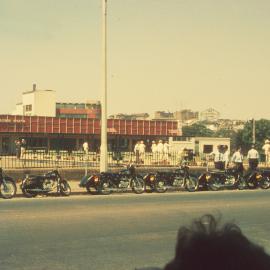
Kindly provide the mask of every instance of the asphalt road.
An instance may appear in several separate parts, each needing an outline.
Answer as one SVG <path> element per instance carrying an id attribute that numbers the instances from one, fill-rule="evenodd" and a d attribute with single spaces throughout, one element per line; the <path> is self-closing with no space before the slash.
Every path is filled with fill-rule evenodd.
<path id="1" fill-rule="evenodd" d="M 0 200 L 0 269 L 63 270 L 80 269 L 121 270 L 149 266 L 162 266 L 173 256 L 176 236 L 179 226 L 188 224 L 192 219 L 205 213 L 222 214 L 224 222 L 234 220 L 252 240 L 266 247 L 270 254 L 270 213 L 269 209 L 270 199 L 270 191 L 256 190 L 254 191 L 236 191 L 202 192 L 191 193 L 185 192 L 177 192 L 162 194 L 121 194 L 105 196 L 79 195 L 67 197 L 47 197 L 27 199 L 22 197 L 9 200 Z"/>

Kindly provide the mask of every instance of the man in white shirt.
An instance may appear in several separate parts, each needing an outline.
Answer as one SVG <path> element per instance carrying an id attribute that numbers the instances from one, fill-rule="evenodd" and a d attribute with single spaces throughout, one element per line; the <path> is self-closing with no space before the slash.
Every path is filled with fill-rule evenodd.
<path id="1" fill-rule="evenodd" d="M 224 147 L 224 151 L 222 159 L 224 168 L 227 168 L 229 164 L 229 157 L 230 153 L 229 152 L 228 147 L 226 144 Z"/>
<path id="2" fill-rule="evenodd" d="M 265 162 L 268 167 L 270 160 L 270 142 L 267 138 L 267 140 L 265 140 L 265 143 L 262 148 L 264 150 L 265 156 Z"/>
<path id="3" fill-rule="evenodd" d="M 166 161 L 167 162 L 169 158 L 169 147 L 170 147 L 167 141 L 166 140 L 163 146 L 164 156 L 164 161 Z"/>
<path id="4" fill-rule="evenodd" d="M 218 145 L 216 151 L 213 151 L 210 155 L 214 156 L 214 159 L 215 169 L 220 169 L 218 170 L 224 169 L 223 166 L 223 155 L 221 151 L 221 147 L 222 146 Z"/>
<path id="5" fill-rule="evenodd" d="M 251 170 L 255 170 L 257 168 L 259 160 L 259 154 L 257 150 L 256 150 L 254 145 L 252 145 L 251 149 L 248 151 L 247 158 L 249 162 L 249 167 Z"/>
<path id="6" fill-rule="evenodd" d="M 242 175 L 243 175 L 244 168 L 243 167 L 243 156 L 241 152 L 241 148 L 238 148 L 234 153 L 231 159 L 231 160 L 234 164 L 238 172 Z"/>
<path id="7" fill-rule="evenodd" d="M 155 141 L 152 141 L 152 145 L 151 148 L 153 161 L 156 162 L 157 160 L 157 145 Z"/>
<path id="8" fill-rule="evenodd" d="M 158 160 L 159 161 L 163 160 L 164 148 L 162 140 L 159 140 L 159 142 L 157 146 L 157 150 Z"/>
<path id="9" fill-rule="evenodd" d="M 141 141 L 139 145 L 139 151 L 140 163 L 144 163 L 145 151 L 145 146 L 144 141 Z"/>
<path id="10" fill-rule="evenodd" d="M 89 146 L 87 141 L 86 140 L 83 144 L 83 150 L 85 154 L 88 154 L 89 148 Z"/>
<path id="11" fill-rule="evenodd" d="M 135 144 L 134 151 L 136 159 L 136 162 L 138 165 L 140 157 L 139 156 L 139 148 L 140 142 L 139 141 Z"/>

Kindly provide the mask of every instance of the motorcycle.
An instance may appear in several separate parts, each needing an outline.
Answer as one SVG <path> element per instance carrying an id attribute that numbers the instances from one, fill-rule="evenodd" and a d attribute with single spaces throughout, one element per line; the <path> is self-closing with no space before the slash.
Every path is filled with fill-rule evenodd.
<path id="1" fill-rule="evenodd" d="M 149 192 L 155 191 L 159 193 L 163 193 L 167 191 L 169 189 L 183 189 L 183 188 L 189 191 L 189 192 L 193 192 L 196 190 L 197 186 L 197 179 L 194 175 L 190 175 L 189 171 L 189 167 L 186 165 L 181 165 L 180 168 L 179 168 L 174 171 L 167 171 L 163 172 L 149 173 L 144 176 L 145 185 L 146 187 L 146 191 L 151 191 Z"/>
<path id="2" fill-rule="evenodd" d="M 83 177 L 79 185 L 81 187 L 85 187 L 88 193 L 95 194 L 109 194 L 114 191 L 121 192 L 132 190 L 134 193 L 139 194 L 143 193 L 145 189 L 144 182 L 141 176 L 135 173 L 135 169 L 133 165 L 132 165 L 121 171 L 117 173 L 105 172 L 99 174 L 95 174 L 88 176 Z"/>
<path id="3" fill-rule="evenodd" d="M 199 176 L 198 181 L 198 189 L 206 189 L 214 191 L 217 191 L 224 188 L 233 189 L 237 188 L 240 189 L 244 189 L 245 185 L 245 182 L 238 169 L 234 167 L 232 168 L 228 168 L 224 170 L 213 170 L 204 172 Z"/>
<path id="4" fill-rule="evenodd" d="M 59 173 L 58 170 L 54 170 L 42 175 L 26 175 L 26 177 L 22 180 L 21 189 L 23 194 L 28 198 L 43 194 L 47 194 L 56 191 L 58 195 L 59 194 L 63 195 L 64 196 L 69 196 L 71 192 L 71 188 L 67 181 L 68 180 L 63 179 Z"/>
<path id="5" fill-rule="evenodd" d="M 244 176 L 245 181 L 246 185 L 249 189 L 254 189 L 258 187 L 262 188 L 263 189 L 269 189 L 270 185 L 270 170 L 268 169 L 264 170 L 260 170 L 256 169 L 256 170 L 251 171 Z"/>
<path id="6" fill-rule="evenodd" d="M 16 189 L 16 184 L 13 178 L 9 177 L 10 176 L 5 175 L 2 168 L 0 168 L 0 196 L 5 199 L 9 199 L 13 198 L 16 194 L 17 188 Z"/>

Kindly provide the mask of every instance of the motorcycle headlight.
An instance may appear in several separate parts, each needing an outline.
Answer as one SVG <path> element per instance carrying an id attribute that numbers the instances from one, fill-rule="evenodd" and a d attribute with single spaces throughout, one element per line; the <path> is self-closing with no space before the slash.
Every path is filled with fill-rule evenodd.
<path id="1" fill-rule="evenodd" d="M 150 176 L 150 181 L 154 181 L 155 180 L 155 176 Z"/>
<path id="2" fill-rule="evenodd" d="M 98 176 L 94 176 L 93 180 L 95 181 L 93 182 L 98 182 L 99 181 L 99 177 Z"/>
<path id="3" fill-rule="evenodd" d="M 211 177 L 211 175 L 206 175 L 206 180 L 209 180 Z"/>

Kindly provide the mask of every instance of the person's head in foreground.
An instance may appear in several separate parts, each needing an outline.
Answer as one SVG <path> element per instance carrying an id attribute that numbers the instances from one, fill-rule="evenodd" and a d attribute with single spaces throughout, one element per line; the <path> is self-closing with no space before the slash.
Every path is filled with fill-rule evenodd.
<path id="1" fill-rule="evenodd" d="M 236 224 L 228 223 L 219 228 L 217 220 L 211 215 L 203 215 L 200 219 L 194 220 L 190 227 L 182 227 L 179 229 L 175 255 L 174 259 L 165 266 L 164 270 L 225 270 L 263 270 L 270 269 L 270 256 L 265 252 L 263 248 L 249 241 L 242 233 L 240 229 Z"/>

